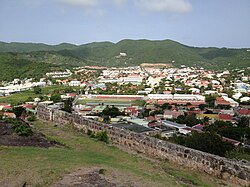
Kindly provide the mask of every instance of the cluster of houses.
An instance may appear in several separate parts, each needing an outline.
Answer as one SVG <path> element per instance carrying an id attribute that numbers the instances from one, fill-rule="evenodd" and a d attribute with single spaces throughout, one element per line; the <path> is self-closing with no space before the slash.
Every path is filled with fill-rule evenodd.
<path id="1" fill-rule="evenodd" d="M 51 83 L 46 82 L 44 78 L 42 80 L 41 78 L 39 82 L 34 81 L 31 79 L 22 80 L 18 79 L 15 79 L 11 82 L 5 83 L 5 85 L 0 87 L 0 96 L 7 96 L 15 93 L 24 91 L 29 90 L 37 86 L 39 87 L 43 87 L 47 85 L 51 85 L 53 83 L 49 82 Z"/>
<path id="2" fill-rule="evenodd" d="M 172 68 L 148 66 L 140 66 L 119 68 L 113 67 L 109 68 L 105 67 L 89 66 L 76 68 L 71 73 L 70 69 L 63 72 L 50 72 L 45 75 L 57 80 L 55 82 L 69 86 L 76 87 L 81 87 L 85 94 L 76 95 L 76 93 L 69 93 L 61 96 L 62 99 L 75 98 L 80 102 L 74 102 L 73 111 L 78 114 L 92 119 L 102 120 L 102 118 L 94 115 L 102 112 L 108 106 L 115 106 L 126 115 L 110 119 L 110 125 L 135 131 L 141 133 L 150 133 L 161 132 L 162 137 L 168 137 L 177 132 L 183 134 L 187 134 L 193 131 L 202 131 L 204 124 L 196 124 L 192 127 L 189 127 L 184 124 L 179 124 L 171 121 L 179 116 L 189 114 L 194 114 L 196 118 L 202 120 L 207 118 L 211 124 L 217 120 L 235 122 L 237 118 L 243 116 L 250 117 L 250 77 L 239 71 L 239 76 L 235 79 L 229 79 L 230 75 L 230 71 L 225 71 L 215 72 L 193 67 Z M 15 80 L 0 87 L 0 94 L 3 96 L 30 89 L 36 86 L 42 87 L 52 83 L 42 79 L 38 82 L 33 82 L 32 79 L 22 80 L 15 79 Z M 123 95 L 115 93 L 108 95 L 101 94 L 96 94 L 95 90 L 100 89 L 105 90 L 107 84 L 121 85 L 130 83 L 134 89 L 138 90 L 136 95 Z M 157 111 L 157 107 L 166 104 L 169 106 L 164 108 L 162 113 L 147 116 L 143 118 L 141 114 L 148 109 L 152 112 Z M 13 108 L 10 104 L 0 103 L 0 110 L 4 116 L 13 115 L 7 112 Z M 28 110 L 35 110 L 38 99 L 33 102 L 26 103 L 22 106 Z M 59 108 L 63 105 L 53 103 L 52 101 L 45 101 L 43 104 L 53 108 Z M 207 106 L 206 98 L 208 95 L 216 97 L 213 102 L 214 106 Z M 77 78 L 71 79 L 72 75 L 89 75 L 87 79 Z M 210 112 L 205 111 L 201 106 L 205 106 Z M 92 74 L 96 74 L 99 72 L 98 76 L 91 78 Z M 144 89 L 137 89 L 139 85 L 143 85 Z M 142 105 L 135 104 L 137 101 L 141 101 Z M 231 96 L 225 90 L 233 92 Z M 162 88 L 160 93 L 158 87 Z M 242 103 L 247 103 L 243 107 Z"/>

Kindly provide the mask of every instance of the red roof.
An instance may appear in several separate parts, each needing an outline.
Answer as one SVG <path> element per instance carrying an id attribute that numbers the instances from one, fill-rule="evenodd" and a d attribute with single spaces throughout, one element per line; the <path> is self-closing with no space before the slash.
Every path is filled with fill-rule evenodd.
<path id="1" fill-rule="evenodd" d="M 192 128 L 197 130 L 202 131 L 204 127 L 204 125 L 200 124 L 198 124 L 192 127 Z"/>
<path id="2" fill-rule="evenodd" d="M 216 100 L 216 104 L 219 105 L 230 105 L 230 102 L 227 101 L 221 97 L 217 97 Z"/>
<path id="3" fill-rule="evenodd" d="M 250 110 L 246 109 L 241 109 L 237 111 L 240 115 L 250 115 Z"/>
<path id="4" fill-rule="evenodd" d="M 232 119 L 232 117 L 228 114 L 219 114 L 219 120 L 227 121 L 231 121 Z"/>
<path id="5" fill-rule="evenodd" d="M 71 93 L 69 94 L 68 95 L 68 96 L 73 97 L 77 96 L 75 95 L 77 94 Z"/>
<path id="6" fill-rule="evenodd" d="M 151 121 L 155 120 L 155 117 L 154 116 L 151 116 L 147 117 L 148 122 L 149 121 Z"/>
<path id="7" fill-rule="evenodd" d="M 91 108 L 85 108 L 81 109 L 81 111 L 91 111 L 93 109 Z"/>
<path id="8" fill-rule="evenodd" d="M 3 106 L 3 109 L 12 109 L 12 107 L 7 105 L 8 106 Z"/>
<path id="9" fill-rule="evenodd" d="M 0 106 L 10 106 L 10 104 L 8 103 L 0 103 Z"/>
<path id="10" fill-rule="evenodd" d="M 188 101 L 190 100 L 186 101 L 172 100 L 157 100 L 157 104 L 160 104 L 161 105 L 165 103 L 174 104 L 179 104 L 186 105 L 187 103 L 191 103 L 191 105 L 195 106 L 199 106 L 201 104 L 205 104 L 205 102 L 201 101 Z"/>
<path id="11" fill-rule="evenodd" d="M 30 104 L 21 104 L 23 105 L 18 105 L 24 108 L 34 109 L 33 108 L 34 106 Z"/>
<path id="12" fill-rule="evenodd" d="M 148 123 L 148 127 L 152 127 L 157 125 L 156 124 L 155 122 L 150 122 L 152 123 Z"/>

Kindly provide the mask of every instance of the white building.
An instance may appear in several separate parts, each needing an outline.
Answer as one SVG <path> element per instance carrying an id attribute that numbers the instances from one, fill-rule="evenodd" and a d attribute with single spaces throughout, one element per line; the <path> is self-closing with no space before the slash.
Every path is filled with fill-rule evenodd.
<path id="1" fill-rule="evenodd" d="M 81 84 L 81 82 L 76 80 L 71 81 L 69 82 L 69 86 L 80 86 Z"/>
<path id="2" fill-rule="evenodd" d="M 200 95 L 184 94 L 148 94 L 148 98 L 150 99 L 159 100 L 157 99 L 166 100 L 182 100 L 187 101 L 185 100 L 196 101 L 205 101 L 205 97 Z"/>

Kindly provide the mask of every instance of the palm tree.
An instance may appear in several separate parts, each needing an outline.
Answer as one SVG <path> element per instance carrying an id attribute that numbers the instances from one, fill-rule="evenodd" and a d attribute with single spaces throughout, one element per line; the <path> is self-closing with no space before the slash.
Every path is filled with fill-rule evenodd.
<path id="1" fill-rule="evenodd" d="M 204 123 L 202 124 L 206 126 L 210 124 L 209 123 L 210 118 L 206 116 L 205 116 L 202 121 Z"/>

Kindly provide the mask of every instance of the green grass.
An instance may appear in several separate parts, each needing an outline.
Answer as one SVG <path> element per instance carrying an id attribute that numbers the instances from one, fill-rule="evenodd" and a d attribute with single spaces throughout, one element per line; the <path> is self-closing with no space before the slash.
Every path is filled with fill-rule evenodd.
<path id="1" fill-rule="evenodd" d="M 49 86 L 42 88 L 42 93 L 40 94 L 35 94 L 33 90 L 33 89 L 25 91 L 10 95 L 11 96 L 4 97 L 0 97 L 0 103 L 10 103 L 12 105 L 16 105 L 24 103 L 27 99 L 31 97 L 32 98 L 36 98 L 42 96 L 46 96 L 47 94 L 51 94 L 55 91 L 58 90 L 64 90 L 69 87 L 61 85 L 52 85 L 54 86 Z"/>
<path id="2" fill-rule="evenodd" d="M 246 160 L 250 162 L 250 153 L 249 151 L 245 151 L 245 152 L 242 150 L 234 150 L 230 152 L 229 152 L 227 156 L 230 158 L 240 160 Z"/>
<path id="3" fill-rule="evenodd" d="M 104 168 L 108 171 L 112 170 L 116 170 L 124 174 L 125 177 L 129 177 L 132 180 L 138 180 L 145 186 L 184 186 L 175 181 L 180 177 L 190 181 L 197 186 L 217 186 L 220 181 L 204 174 L 196 172 L 164 162 L 155 163 L 140 157 L 136 155 L 132 155 L 122 151 L 117 148 L 89 138 L 76 132 L 72 129 L 68 127 L 57 127 L 52 124 L 36 121 L 33 126 L 51 139 L 56 140 L 67 146 L 64 147 L 53 147 L 48 149 L 32 147 L 8 147 L 0 146 L 0 187 L 7 183 L 10 186 L 21 186 L 19 185 L 26 181 L 29 186 L 46 186 L 56 181 L 65 174 L 73 171 L 79 168 L 96 166 Z"/>

